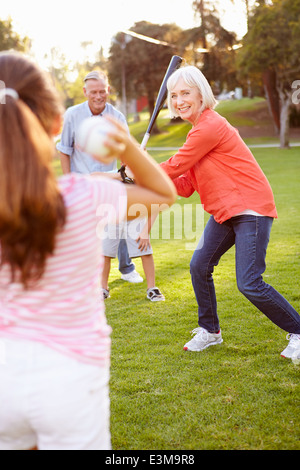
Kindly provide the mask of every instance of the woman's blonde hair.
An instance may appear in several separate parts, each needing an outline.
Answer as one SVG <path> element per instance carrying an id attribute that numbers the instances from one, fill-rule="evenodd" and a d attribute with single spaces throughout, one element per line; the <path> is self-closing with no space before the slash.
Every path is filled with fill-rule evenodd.
<path id="1" fill-rule="evenodd" d="M 208 108 L 213 109 L 218 103 L 206 78 L 203 74 L 197 67 L 193 66 L 183 66 L 174 72 L 167 81 L 168 96 L 167 100 L 171 118 L 179 116 L 179 113 L 175 109 L 172 103 L 172 99 L 171 94 L 179 79 L 182 78 L 188 86 L 192 87 L 196 87 L 198 89 L 202 99 L 201 108 L 201 112 Z"/>
<path id="2" fill-rule="evenodd" d="M 0 79 L 4 86 L 16 91 L 19 98 L 9 95 L 5 96 L 5 102 L 0 103 L 0 266 L 7 265 L 11 268 L 11 282 L 21 282 L 26 287 L 32 281 L 38 280 L 44 272 L 47 257 L 54 253 L 56 233 L 63 227 L 66 217 L 66 210 L 52 168 L 52 159 L 55 151 L 52 132 L 55 119 L 63 111 L 55 90 L 45 74 L 32 62 L 20 54 L 5 52 L 0 54 Z"/>

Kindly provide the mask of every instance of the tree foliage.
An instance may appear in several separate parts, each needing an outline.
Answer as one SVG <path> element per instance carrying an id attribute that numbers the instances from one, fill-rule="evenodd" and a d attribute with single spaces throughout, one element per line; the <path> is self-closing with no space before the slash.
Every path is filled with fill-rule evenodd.
<path id="1" fill-rule="evenodd" d="M 226 30 L 221 24 L 220 15 L 216 8 L 215 3 L 207 0 L 194 0 L 193 7 L 196 13 L 199 17 L 200 23 L 199 27 L 193 29 L 193 41 L 201 47 L 208 50 L 208 52 L 200 55 L 195 65 L 199 66 L 216 93 L 225 89 L 229 90 L 241 85 L 237 78 L 236 59 L 236 53 L 233 47 L 238 43 L 236 33 Z"/>
<path id="2" fill-rule="evenodd" d="M 259 6 L 250 20 L 249 30 L 243 41 L 243 50 L 241 56 L 240 65 L 247 71 L 261 71 L 267 67 L 276 69 L 282 75 L 290 74 L 295 67 L 299 67 L 300 25 L 300 0 L 273 0 L 273 4 L 264 4 Z"/>
<path id="3" fill-rule="evenodd" d="M 239 55 L 239 66 L 244 74 L 260 73 L 262 77 L 275 122 L 280 132 L 281 146 L 284 147 L 288 146 L 288 123 L 292 100 L 292 82 L 299 78 L 300 68 L 300 58 L 299 54 L 300 44 L 300 0 L 273 0 L 273 4 L 260 4 L 249 21 L 249 30 L 243 41 L 243 47 Z"/>
<path id="4" fill-rule="evenodd" d="M 12 19 L 10 18 L 6 20 L 0 20 L 0 51 L 9 50 L 17 50 L 23 52 L 30 48 L 30 39 L 26 36 L 22 38 L 13 29 L 12 23 Z"/>
<path id="5" fill-rule="evenodd" d="M 133 37 L 127 38 L 122 32 L 118 33 L 110 49 L 109 63 L 108 70 L 110 83 L 117 91 L 120 97 L 122 94 L 122 76 L 126 78 L 126 96 L 129 98 L 136 98 L 147 95 L 150 115 L 154 107 L 156 96 L 168 65 L 172 56 L 177 53 L 177 49 L 171 46 L 176 44 L 181 33 L 181 29 L 177 26 L 173 24 L 164 24 L 162 25 L 154 24 L 144 21 L 135 24 L 130 30 L 136 33 L 170 44 L 170 46 L 155 44 Z"/>

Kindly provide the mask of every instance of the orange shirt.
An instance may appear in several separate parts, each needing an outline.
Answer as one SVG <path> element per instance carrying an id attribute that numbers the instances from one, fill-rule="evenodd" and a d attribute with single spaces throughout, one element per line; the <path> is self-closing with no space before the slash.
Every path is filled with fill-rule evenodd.
<path id="1" fill-rule="evenodd" d="M 206 109 L 202 114 L 197 125 L 190 130 L 185 143 L 173 157 L 160 164 L 173 181 L 180 196 L 189 197 L 194 191 L 198 192 L 205 211 L 213 215 L 217 223 L 222 223 L 237 214 L 245 210 L 252 210 L 262 215 L 277 218 L 277 213 L 272 190 L 266 177 L 249 149 L 239 135 L 237 130 L 229 124 L 227 120 L 211 109 Z"/>

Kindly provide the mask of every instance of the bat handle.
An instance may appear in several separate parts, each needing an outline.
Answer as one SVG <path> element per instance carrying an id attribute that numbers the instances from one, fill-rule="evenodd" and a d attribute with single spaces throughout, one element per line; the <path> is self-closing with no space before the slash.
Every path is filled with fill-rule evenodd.
<path id="1" fill-rule="evenodd" d="M 141 148 L 145 150 L 148 140 L 150 136 L 150 133 L 146 132 L 148 133 L 145 133 L 144 137 L 141 144 Z"/>

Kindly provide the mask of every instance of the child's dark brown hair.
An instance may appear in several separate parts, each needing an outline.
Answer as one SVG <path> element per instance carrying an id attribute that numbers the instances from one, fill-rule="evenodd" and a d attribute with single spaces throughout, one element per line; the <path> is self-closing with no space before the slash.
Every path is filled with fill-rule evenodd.
<path id="1" fill-rule="evenodd" d="M 61 104 L 55 91 L 44 72 L 39 69 L 32 61 L 17 53 L 2 52 L 0 56 L 0 78 L 2 87 L 13 89 L 19 96 L 4 95 L 0 102 L 0 266 L 7 265 L 11 270 L 11 282 L 21 282 L 26 287 L 42 277 L 45 268 L 47 257 L 54 252 L 56 235 L 65 223 L 66 212 L 51 164 L 55 150 L 52 133 L 55 120 L 62 112 Z"/>

